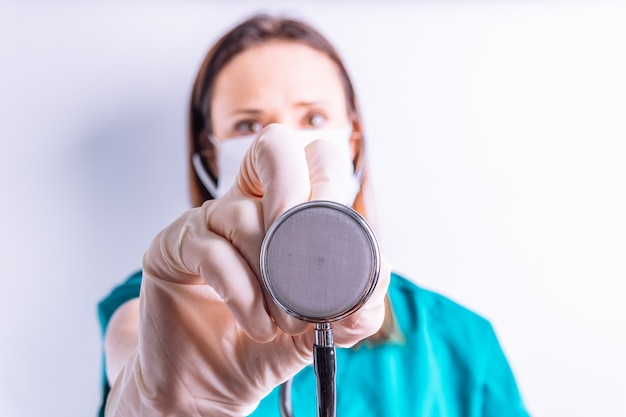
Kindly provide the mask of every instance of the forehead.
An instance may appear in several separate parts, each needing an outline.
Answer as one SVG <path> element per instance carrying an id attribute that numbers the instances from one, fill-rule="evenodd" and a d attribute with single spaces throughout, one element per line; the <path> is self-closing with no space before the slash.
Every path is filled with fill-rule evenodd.
<path id="1" fill-rule="evenodd" d="M 300 101 L 339 101 L 345 108 L 345 93 L 338 66 L 325 53 L 295 41 L 282 41 L 276 40 L 254 46 L 235 56 L 220 72 L 215 80 L 213 101 L 219 101 L 224 105 L 255 105 L 259 106 Z"/>

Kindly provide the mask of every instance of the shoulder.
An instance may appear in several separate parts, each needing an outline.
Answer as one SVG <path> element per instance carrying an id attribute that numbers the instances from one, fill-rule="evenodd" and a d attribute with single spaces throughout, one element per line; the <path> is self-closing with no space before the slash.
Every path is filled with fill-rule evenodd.
<path id="1" fill-rule="evenodd" d="M 392 309 L 403 338 L 403 346 L 407 355 L 422 355 L 430 365 L 442 370 L 455 370 L 445 374 L 454 375 L 465 385 L 480 386 L 489 386 L 492 391 L 509 391 L 493 396 L 502 399 L 508 398 L 517 401 L 519 397 L 511 370 L 492 325 L 488 320 L 475 312 L 443 295 L 420 287 L 414 283 L 398 275 L 393 275 L 389 292 Z"/>
<path id="2" fill-rule="evenodd" d="M 452 415 L 464 416 L 475 415 L 489 416 L 502 415 L 527 417 L 514 376 L 490 322 L 486 318 L 444 295 L 425 289 L 397 274 L 393 274 L 389 290 L 391 308 L 400 333 L 399 338 L 370 350 L 363 349 L 352 354 L 359 355 L 376 376 L 378 381 L 393 377 L 396 382 L 392 395 L 401 395 L 394 404 L 416 404 L 425 407 L 421 414 L 431 414 L 433 407 L 440 406 Z M 399 368 L 392 364 L 402 364 Z"/>
<path id="3" fill-rule="evenodd" d="M 444 321 L 453 320 L 459 320 L 468 321 L 476 325 L 489 326 L 489 322 L 484 317 L 446 296 L 420 286 L 397 273 L 393 273 L 391 279 L 389 291 L 390 296 L 396 306 L 411 310 L 418 309 L 423 313 L 428 313 L 430 318 Z"/>
<path id="4" fill-rule="evenodd" d="M 450 348 L 471 351 L 482 349 L 488 344 L 498 343 L 491 323 L 486 318 L 453 300 L 443 295 L 421 287 L 398 274 L 393 273 L 389 293 L 394 315 L 403 334 L 406 338 L 427 337 L 433 343 L 446 345 Z"/>

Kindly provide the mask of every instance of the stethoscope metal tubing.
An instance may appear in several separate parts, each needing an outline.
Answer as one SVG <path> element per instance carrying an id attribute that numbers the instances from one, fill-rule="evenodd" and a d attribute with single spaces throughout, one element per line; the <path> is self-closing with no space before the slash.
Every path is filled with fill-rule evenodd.
<path id="1" fill-rule="evenodd" d="M 315 343 L 313 347 L 314 361 L 314 371 L 316 376 L 317 392 L 318 417 L 336 417 L 336 351 L 333 339 L 332 330 L 330 323 L 316 323 L 315 334 Z M 294 417 L 292 406 L 291 394 L 293 379 L 288 380 L 280 386 L 280 407 L 281 417 Z"/>
<path id="2" fill-rule="evenodd" d="M 314 367 L 317 383 L 317 393 L 318 417 L 336 417 L 336 353 L 332 335 L 331 327 L 329 323 L 317 323 L 315 331 L 316 337 L 316 342 L 313 347 L 314 359 Z"/>

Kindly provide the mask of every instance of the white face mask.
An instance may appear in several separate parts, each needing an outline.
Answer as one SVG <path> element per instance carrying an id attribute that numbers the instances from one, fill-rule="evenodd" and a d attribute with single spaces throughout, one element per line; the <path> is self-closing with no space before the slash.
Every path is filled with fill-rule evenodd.
<path id="1" fill-rule="evenodd" d="M 218 159 L 219 178 L 216 184 L 207 172 L 202 163 L 199 153 L 195 153 L 192 158 L 193 167 L 199 178 L 210 194 L 216 198 L 220 198 L 235 184 L 239 169 L 247 151 L 258 134 L 253 134 L 229 139 L 222 142 L 213 141 L 215 146 L 219 148 Z M 341 129 L 302 129 L 293 131 L 293 140 L 303 141 L 303 147 L 317 139 L 326 140 L 332 142 L 345 161 L 346 177 L 351 179 L 348 194 L 345 201 L 346 205 L 352 205 L 360 188 L 361 180 L 361 173 L 355 173 L 351 156 L 350 139 L 352 132 L 351 127 Z"/>

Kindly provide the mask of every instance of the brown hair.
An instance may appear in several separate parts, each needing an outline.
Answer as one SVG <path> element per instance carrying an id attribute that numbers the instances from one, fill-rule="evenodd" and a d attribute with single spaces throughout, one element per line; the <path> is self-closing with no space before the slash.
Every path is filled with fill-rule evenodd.
<path id="1" fill-rule="evenodd" d="M 201 154 L 203 164 L 208 168 L 208 173 L 216 179 L 216 155 L 214 145 L 208 138 L 212 133 L 211 104 L 215 80 L 220 71 L 238 54 L 254 46 L 273 40 L 287 40 L 301 43 L 326 54 L 337 66 L 344 87 L 349 116 L 353 125 L 353 135 L 357 135 L 358 143 L 354 165 L 362 174 L 361 187 L 352 207 L 366 218 L 375 227 L 375 222 L 371 189 L 365 157 L 365 144 L 358 104 L 353 86 L 344 64 L 338 52 L 324 36 L 305 22 L 288 18 L 260 14 L 253 16 L 237 25 L 220 38 L 209 51 L 203 61 L 194 83 L 190 103 L 188 141 L 188 162 L 190 182 L 191 201 L 194 206 L 200 206 L 204 201 L 214 198 L 203 185 L 193 168 L 192 158 L 195 153 Z M 379 332 L 368 339 L 366 343 L 390 340 L 398 340 L 398 329 L 393 316 L 388 297 L 385 301 L 386 312 L 384 324 Z"/>

